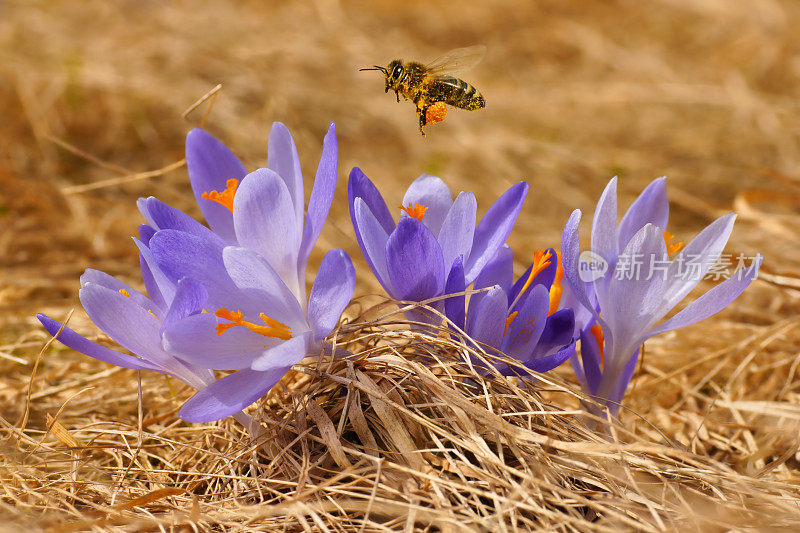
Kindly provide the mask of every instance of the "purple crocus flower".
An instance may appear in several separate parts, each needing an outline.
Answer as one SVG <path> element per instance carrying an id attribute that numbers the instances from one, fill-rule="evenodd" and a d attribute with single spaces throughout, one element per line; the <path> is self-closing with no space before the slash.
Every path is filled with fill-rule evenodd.
<path id="1" fill-rule="evenodd" d="M 199 391 L 217 381 L 213 371 L 206 367 L 191 364 L 166 351 L 162 345 L 162 332 L 173 324 L 202 311 L 208 298 L 207 292 L 201 284 L 189 278 L 173 281 L 167 280 L 154 263 L 146 244 L 153 232 L 144 225 L 140 230 L 140 260 L 144 282 L 149 298 L 111 275 L 88 268 L 81 277 L 79 296 L 86 313 L 99 328 L 120 345 L 134 353 L 137 357 L 121 353 L 91 341 L 66 326 L 56 338 L 68 347 L 99 360 L 129 369 L 154 371 L 171 375 Z M 36 316 L 51 335 L 55 336 L 62 327 L 61 323 L 42 314 Z M 249 425 L 249 416 L 237 411 L 229 413 L 245 425 Z"/>
<path id="2" fill-rule="evenodd" d="M 466 285 L 470 285 L 507 239 L 519 213 L 528 189 L 526 182 L 519 182 L 506 191 L 488 210 L 482 220 L 476 225 L 476 198 L 471 192 L 460 192 L 454 201 L 450 190 L 442 180 L 434 176 L 423 174 L 410 185 L 400 205 L 401 213 L 399 223 L 395 222 L 387 205 L 375 186 L 357 166 L 350 173 L 348 191 L 351 218 L 359 245 L 366 260 L 377 279 L 393 299 L 419 302 L 442 295 L 453 263 L 460 256 Z"/>
<path id="3" fill-rule="evenodd" d="M 561 294 L 558 257 L 553 249 L 535 253 L 534 262 L 517 281 L 513 282 L 512 250 L 505 244 L 475 280 L 474 289 L 490 288 L 487 292 L 472 294 L 465 314 L 465 296 L 455 296 L 445 300 L 445 312 L 448 319 L 484 349 L 495 349 L 518 361 L 533 372 L 546 372 L 563 363 L 575 351 L 574 322 L 573 309 L 558 309 Z M 461 257 L 455 260 L 444 291 L 448 294 L 463 293 L 467 286 Z M 502 375 L 515 375 L 520 371 L 519 367 L 511 367 L 506 364 L 497 364 L 496 368 Z M 476 360 L 479 367 L 484 364 Z"/>
<path id="4" fill-rule="evenodd" d="M 331 204 L 336 184 L 338 164 L 338 148 L 334 124 L 330 125 L 323 142 L 322 151 L 306 214 L 303 181 L 297 150 L 289 130 L 282 123 L 274 122 L 268 139 L 268 168 L 262 168 L 248 174 L 244 166 L 226 146 L 202 129 L 196 128 L 190 131 L 186 140 L 186 159 L 192 188 L 200 208 L 214 236 L 208 238 L 228 244 L 253 249 L 266 258 L 296 298 L 305 305 L 305 275 L 310 252 L 318 238 Z M 203 232 L 202 225 L 176 210 L 170 210 L 154 199 L 140 199 L 140 210 L 153 228 L 187 230 L 187 225 L 192 227 L 192 233 Z"/>
<path id="5" fill-rule="evenodd" d="M 163 331 L 164 349 L 190 364 L 207 368 L 236 371 L 200 391 L 182 406 L 179 417 L 190 422 L 205 422 L 219 419 L 244 409 L 271 389 L 290 368 L 308 355 L 316 355 L 322 352 L 325 338 L 333 331 L 342 312 L 351 299 L 355 284 L 355 272 L 347 254 L 341 250 L 330 250 L 323 259 L 307 303 L 299 301 L 266 257 L 249 248 L 232 246 L 188 232 L 169 229 L 158 231 L 149 242 L 155 262 L 168 278 L 174 280 L 189 276 L 199 281 L 207 290 L 208 297 L 205 308 L 212 312 L 191 315 L 173 323 Z"/>
<path id="6" fill-rule="evenodd" d="M 658 324 L 703 278 L 718 259 L 732 231 L 735 215 L 731 213 L 718 218 L 702 231 L 676 255 L 682 244 L 673 244 L 671 235 L 666 232 L 669 208 L 665 178 L 655 180 L 640 194 L 617 226 L 616 177 L 608 184 L 595 209 L 591 235 L 591 253 L 581 254 L 578 231 L 581 214 L 580 209 L 573 212 L 564 229 L 561 246 L 565 279 L 579 302 L 591 312 L 600 329 L 581 331 L 581 359 L 573 358 L 574 369 L 586 392 L 607 405 L 614 416 L 636 366 L 640 346 L 648 339 L 658 334 L 690 325 L 711 316 L 733 302 L 756 277 L 762 260 L 758 254 L 749 268 L 740 269 L 670 318 Z"/>

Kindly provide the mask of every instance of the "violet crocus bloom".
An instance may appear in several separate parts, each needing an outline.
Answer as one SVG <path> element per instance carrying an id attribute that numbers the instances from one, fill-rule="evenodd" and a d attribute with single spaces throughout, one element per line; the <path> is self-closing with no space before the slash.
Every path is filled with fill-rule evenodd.
<path id="1" fill-rule="evenodd" d="M 186 158 L 191 185 L 198 204 L 216 240 L 226 244 L 250 248 L 265 257 L 289 289 L 304 306 L 306 301 L 305 277 L 308 259 L 329 211 L 337 181 L 338 149 L 334 124 L 330 124 L 324 143 L 306 213 L 303 180 L 297 150 L 289 130 L 282 123 L 274 122 L 268 139 L 268 165 L 249 174 L 237 157 L 222 143 L 202 129 L 196 128 L 190 131 L 186 140 Z M 140 200 L 140 210 L 153 228 L 186 230 L 185 224 L 200 225 L 186 221 L 187 215 L 165 216 L 162 209 L 161 218 L 155 221 L 152 198 Z"/>
<path id="2" fill-rule="evenodd" d="M 513 283 L 513 266 L 511 249 L 504 245 L 494 258 L 477 277 L 474 286 L 476 290 L 490 287 L 489 291 L 472 294 L 465 315 L 465 295 L 455 296 L 445 300 L 445 314 L 450 321 L 485 350 L 493 349 L 519 361 L 525 367 L 536 372 L 547 372 L 565 361 L 574 353 L 576 339 L 573 334 L 574 324 L 573 309 L 559 309 L 561 291 L 558 259 L 555 251 L 551 249 L 535 254 L 534 262 L 517 281 Z M 448 294 L 463 293 L 467 287 L 461 257 L 455 260 L 444 291 Z M 515 375 L 525 371 L 519 367 L 496 362 L 495 366 L 502 375 Z M 475 364 L 480 367 L 485 364 L 474 359 Z"/>
<path id="3" fill-rule="evenodd" d="M 672 237 L 666 230 L 669 209 L 664 178 L 657 179 L 644 190 L 617 225 L 616 177 L 609 182 L 596 207 L 591 230 L 591 256 L 581 255 L 578 230 L 581 214 L 580 209 L 573 212 L 564 229 L 561 246 L 565 279 L 582 305 L 591 312 L 600 330 L 583 330 L 581 337 L 581 359 L 573 358 L 573 367 L 586 392 L 607 405 L 613 416 L 617 414 L 620 402 L 633 374 L 641 345 L 653 336 L 693 324 L 718 312 L 735 300 L 757 276 L 763 258 L 758 254 L 748 268 L 741 268 L 667 320 L 660 322 L 703 278 L 717 261 L 732 231 L 736 214 L 730 213 L 719 218 L 704 229 L 683 249 L 681 243 L 672 243 Z M 589 264 L 607 264 L 605 270 L 589 270 Z"/>
<path id="4" fill-rule="evenodd" d="M 250 405 L 271 389 L 290 368 L 307 356 L 322 354 L 325 338 L 331 333 L 352 296 L 355 284 L 355 272 L 348 256 L 341 250 L 330 250 L 323 259 L 307 303 L 299 301 L 267 258 L 250 248 L 226 246 L 219 240 L 183 231 L 169 229 L 158 231 L 149 241 L 155 262 L 168 279 L 174 280 L 189 276 L 201 283 L 207 290 L 208 298 L 205 307 L 209 312 L 189 316 L 172 324 L 163 331 L 163 345 L 168 352 L 195 366 L 236 371 L 203 389 L 184 404 L 178 416 L 191 422 L 206 422 L 226 417 Z"/>
<path id="5" fill-rule="evenodd" d="M 398 208 L 401 212 L 399 223 L 395 222 L 387 205 L 375 186 L 357 166 L 350 173 L 348 191 L 351 218 L 359 245 L 369 266 L 384 289 L 393 299 L 419 302 L 442 295 L 453 263 L 457 258 L 461 257 L 466 285 L 470 285 L 506 241 L 519 213 L 528 189 L 526 182 L 519 182 L 507 190 L 488 210 L 480 222 L 476 224 L 476 199 L 472 192 L 460 192 L 454 201 L 449 187 L 438 177 L 423 174 L 411 184 Z"/>
<path id="6" fill-rule="evenodd" d="M 66 326 L 56 338 L 65 345 L 88 356 L 114 365 L 137 370 L 149 370 L 170 375 L 200 391 L 216 381 L 213 371 L 208 368 L 192 364 L 177 358 L 162 347 L 162 332 L 173 324 L 202 311 L 208 298 L 207 292 L 201 284 L 189 278 L 183 278 L 174 282 L 168 281 L 153 263 L 147 244 L 152 233 L 145 225 L 140 230 L 140 259 L 145 287 L 150 297 L 146 296 L 116 278 L 97 270 L 87 269 L 80 279 L 79 298 L 88 316 L 105 333 L 120 345 L 137 356 L 132 356 L 111 349 L 91 341 Z M 51 335 L 55 336 L 62 327 L 61 323 L 42 314 L 36 316 Z M 249 416 L 237 411 L 229 413 L 245 425 L 249 426 Z"/>

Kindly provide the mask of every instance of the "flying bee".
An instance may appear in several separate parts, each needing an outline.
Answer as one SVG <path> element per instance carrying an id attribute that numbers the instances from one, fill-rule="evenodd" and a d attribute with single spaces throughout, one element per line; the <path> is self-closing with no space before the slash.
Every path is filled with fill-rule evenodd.
<path id="1" fill-rule="evenodd" d="M 406 100 L 412 100 L 416 105 L 420 132 L 425 136 L 423 127 L 428 124 L 434 124 L 445 119 L 448 105 L 467 110 L 475 110 L 485 107 L 485 99 L 474 86 L 454 76 L 454 74 L 468 70 L 476 65 L 483 58 L 486 48 L 480 45 L 452 50 L 426 65 L 413 61 L 405 62 L 401 59 L 395 59 L 385 67 L 376 65 L 370 68 L 365 68 L 360 70 L 379 70 L 385 75 L 385 93 L 394 89 L 398 103 L 401 93 Z"/>

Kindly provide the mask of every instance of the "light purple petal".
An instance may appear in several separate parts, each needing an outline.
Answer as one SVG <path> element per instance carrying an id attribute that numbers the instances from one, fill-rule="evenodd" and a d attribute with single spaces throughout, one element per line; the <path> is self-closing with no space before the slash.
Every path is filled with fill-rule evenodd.
<path id="1" fill-rule="evenodd" d="M 585 381 L 584 385 L 588 394 L 595 395 L 597 392 L 602 379 L 600 348 L 594 335 L 587 330 L 580 333 L 582 367 Z"/>
<path id="2" fill-rule="evenodd" d="M 669 205 L 666 190 L 666 178 L 662 177 L 652 181 L 633 203 L 623 217 L 618 229 L 618 249 L 624 249 L 632 237 L 641 228 L 650 223 L 660 228 L 663 234 L 667 227 L 669 212 Z"/>
<path id="3" fill-rule="evenodd" d="M 386 246 L 389 236 L 362 198 L 356 198 L 352 210 L 355 230 L 362 253 L 367 263 L 379 282 L 390 295 L 394 292 L 388 274 L 386 252 Z"/>
<path id="4" fill-rule="evenodd" d="M 157 265 L 150 249 L 142 242 L 134 238 L 134 242 L 139 250 L 140 264 L 140 268 L 147 293 L 149 297 L 160 310 L 168 309 L 170 303 L 175 296 L 176 284 L 172 280 L 168 279 Z"/>
<path id="5" fill-rule="evenodd" d="M 297 297 L 301 295 L 297 267 L 301 233 L 301 228 L 296 219 L 290 193 L 281 177 L 270 169 L 261 168 L 246 176 L 240 185 L 234 201 L 234 219 L 238 241 L 243 246 L 254 250 L 263 255 Z"/>
<path id="6" fill-rule="evenodd" d="M 269 391 L 288 371 L 290 367 L 285 367 L 266 372 L 260 372 L 249 369 L 240 370 L 217 381 L 198 392 L 184 404 L 178 414 L 180 418 L 188 422 L 197 423 L 215 421 L 235 414 L 256 401 Z"/>
<path id="7" fill-rule="evenodd" d="M 119 344 L 132 352 L 145 358 L 154 364 L 163 366 L 169 370 L 170 356 L 163 352 L 159 335 L 160 323 L 158 319 L 130 298 L 126 297 L 114 290 L 89 281 L 80 289 L 79 296 L 82 304 L 87 314 L 97 326 Z"/>
<path id="8" fill-rule="evenodd" d="M 606 308 L 601 308 L 604 318 L 614 332 L 613 352 L 617 354 L 617 347 L 626 351 L 635 348 L 637 338 L 648 329 L 653 314 L 658 313 L 661 296 L 666 282 L 663 275 L 652 271 L 650 265 L 659 262 L 667 267 L 668 257 L 662 230 L 658 227 L 648 223 L 632 237 L 620 257 L 615 274 L 609 285 L 609 302 Z M 617 369 L 622 362 L 607 360 L 605 366 Z M 626 264 L 641 260 L 641 267 L 637 270 L 636 266 L 625 267 Z"/>
<path id="9" fill-rule="evenodd" d="M 575 352 L 575 342 L 571 340 L 571 342 L 554 353 L 534 358 L 525 362 L 525 366 L 532 371 L 542 373 L 549 371 L 559 366 L 572 356 Z"/>
<path id="10" fill-rule="evenodd" d="M 510 293 L 513 279 L 513 255 L 512 251 L 508 245 L 504 244 L 497 252 L 492 260 L 488 263 L 476 279 L 474 288 L 477 289 L 498 285 L 508 294 Z"/>
<path id="11" fill-rule="evenodd" d="M 612 392 L 609 396 L 606 404 L 612 416 L 616 416 L 621 406 L 620 403 L 635 371 L 638 360 L 639 350 L 637 349 L 628 360 L 615 382 Z"/>
<path id="12" fill-rule="evenodd" d="M 164 203 L 154 197 L 149 197 L 146 201 L 145 205 L 156 230 L 171 229 L 177 230 L 196 235 L 202 238 L 219 242 L 222 246 L 227 243 L 209 229 L 188 215 L 177 209 Z"/>
<path id="13" fill-rule="evenodd" d="M 443 257 L 438 242 L 429 228 L 417 219 L 407 217 L 400 221 L 395 231 L 389 236 L 386 246 L 387 271 L 393 291 L 392 297 L 399 300 L 422 301 L 442 294 L 445 280 Z"/>
<path id="14" fill-rule="evenodd" d="M 466 298 L 464 294 L 446 299 L 444 304 L 446 317 L 453 323 L 455 327 L 464 331 L 465 325 Z M 457 257 L 453 263 L 445 287 L 444 294 L 451 294 L 462 293 L 466 290 L 466 286 L 464 276 L 463 261 L 463 257 Z"/>
<path id="15" fill-rule="evenodd" d="M 120 291 L 125 291 L 129 296 L 130 300 L 146 310 L 153 310 L 155 306 L 153 302 L 143 294 L 116 278 L 104 272 L 95 269 L 87 268 L 80 278 L 80 285 L 83 287 L 90 283 L 96 284 L 121 294 Z"/>
<path id="16" fill-rule="evenodd" d="M 147 246 L 151 237 L 153 236 L 156 231 L 154 228 L 146 224 L 142 224 L 138 227 L 139 239 L 140 241 Z"/>
<path id="17" fill-rule="evenodd" d="M 489 350 L 489 348 L 500 349 L 502 345 L 508 313 L 508 300 L 507 295 L 498 285 L 490 289 L 476 305 L 471 305 L 467 317 L 467 334 L 480 345 L 482 349 Z"/>
<path id="18" fill-rule="evenodd" d="M 223 260 L 228 274 L 238 290 L 236 291 L 237 309 L 242 311 L 245 317 L 254 321 L 263 313 L 289 326 L 295 335 L 301 330 L 308 330 L 308 324 L 300 304 L 268 262 L 259 254 L 252 250 L 239 247 L 226 247 L 223 252 Z"/>
<path id="19" fill-rule="evenodd" d="M 608 305 L 608 288 L 618 258 L 617 215 L 617 180 L 615 176 L 610 181 L 603 192 L 597 204 L 592 221 L 591 240 L 591 251 L 605 260 L 609 267 L 604 276 L 595 280 L 594 284 L 595 290 L 601 309 L 606 309 Z"/>
<path id="20" fill-rule="evenodd" d="M 218 322 L 227 323 L 226 320 L 219 319 L 209 312 L 190 316 L 173 324 L 163 332 L 163 348 L 188 363 L 202 367 L 223 370 L 235 370 L 250 367 L 253 361 L 266 350 L 283 342 L 282 340 L 257 334 L 246 328 L 239 326 L 232 327 L 219 336 L 215 329 Z"/>
<path id="21" fill-rule="evenodd" d="M 162 318 L 161 332 L 176 322 L 181 320 L 189 316 L 201 313 L 208 298 L 208 292 L 202 284 L 190 278 L 184 278 L 179 281 L 174 298 L 165 317 Z"/>
<path id="22" fill-rule="evenodd" d="M 511 322 L 504 338 L 502 351 L 509 356 L 522 361 L 529 360 L 541 336 L 546 324 L 549 307 L 549 291 L 542 285 L 537 285 L 529 289 L 529 295 L 518 303 L 518 307 L 509 311 L 518 311 L 517 315 Z"/>
<path id="23" fill-rule="evenodd" d="M 66 326 L 57 339 L 66 346 L 98 360 L 122 367 L 138 370 L 150 370 L 160 372 L 165 371 L 162 367 L 141 359 L 112 350 L 87 339 Z M 51 336 L 55 336 L 63 324 L 42 314 L 36 314 L 37 317 Z"/>
<path id="24" fill-rule="evenodd" d="M 714 315 L 734 301 L 749 285 L 756 277 L 763 259 L 760 253 L 755 259 L 752 265 L 746 269 L 740 269 L 728 279 L 720 283 L 704 294 L 685 308 L 647 333 L 641 342 L 658 334 L 687 326 Z"/>
<path id="25" fill-rule="evenodd" d="M 327 336 L 336 326 L 342 313 L 351 300 L 355 286 L 355 270 L 349 257 L 342 249 L 335 249 L 328 252 L 323 259 L 311 290 L 308 307 L 308 318 L 313 330 L 316 339 L 320 340 Z"/>
<path id="26" fill-rule="evenodd" d="M 245 167 L 227 147 L 215 138 L 203 130 L 196 128 L 189 132 L 186 141 L 186 157 L 189 176 L 193 192 L 204 217 L 213 231 L 219 235 L 225 242 L 236 243 L 236 238 L 231 211 L 226 207 L 216 202 L 204 199 L 201 194 L 213 191 L 223 192 L 226 188 L 226 180 L 231 179 L 241 180 L 247 173 Z"/>
<path id="27" fill-rule="evenodd" d="M 375 186 L 358 167 L 354 167 L 351 171 L 348 182 L 348 200 L 350 208 L 351 218 L 359 243 L 361 238 L 359 235 L 360 228 L 355 217 L 355 199 L 361 198 L 368 209 L 381 226 L 387 235 L 393 231 L 396 225 L 392 216 L 384 200 Z"/>
<path id="28" fill-rule="evenodd" d="M 468 285 L 473 282 L 484 267 L 494 256 L 507 239 L 513 227 L 521 208 L 528 190 L 528 185 L 524 182 L 519 182 L 507 190 L 488 210 L 477 226 L 475 231 L 472 249 L 465 265 L 465 275 Z"/>
<path id="29" fill-rule="evenodd" d="M 574 341 L 574 315 L 572 309 L 562 309 L 555 312 L 547 317 L 544 329 L 532 354 L 531 360 L 540 358 L 559 350 L 561 348 L 568 345 Z"/>
<path id="30" fill-rule="evenodd" d="M 667 272 L 668 285 L 663 295 L 661 306 L 663 312 L 656 320 L 660 319 L 689 293 L 702 279 L 718 259 L 731 234 L 736 216 L 733 212 L 717 219 L 699 233 L 673 260 Z"/>
<path id="31" fill-rule="evenodd" d="M 319 236 L 328 214 L 333 199 L 337 181 L 338 165 L 338 147 L 334 124 L 331 122 L 327 133 L 323 141 L 323 147 L 308 205 L 298 258 L 298 270 L 300 274 L 300 281 L 304 280 L 306 264 L 310 253 Z"/>
<path id="32" fill-rule="evenodd" d="M 258 371 L 270 371 L 293 365 L 299 362 L 308 355 L 317 355 L 313 352 L 321 353 L 322 349 L 322 344 L 314 340 L 314 333 L 307 331 L 286 341 L 281 342 L 273 347 L 263 351 L 258 357 L 253 360 L 251 368 Z"/>
<path id="33" fill-rule="evenodd" d="M 150 241 L 150 249 L 157 265 L 167 278 L 176 283 L 184 277 L 191 277 L 204 285 L 209 294 L 208 307 L 212 309 L 235 306 L 237 302 L 235 296 L 237 291 L 226 270 L 222 258 L 222 250 L 219 245 L 190 234 L 173 230 L 163 230 L 156 233 Z"/>
<path id="34" fill-rule="evenodd" d="M 448 186 L 438 177 L 426 174 L 422 174 L 410 184 L 402 201 L 402 206 L 406 207 L 410 204 L 427 206 L 422 220 L 434 235 L 438 235 L 445 219 L 453 203 L 452 195 Z M 403 211 L 400 219 L 410 216 Z"/>
<path id="35" fill-rule="evenodd" d="M 291 134 L 286 126 L 279 122 L 274 122 L 269 135 L 268 144 L 268 168 L 276 173 L 283 181 L 290 196 L 295 215 L 294 221 L 297 228 L 302 228 L 305 204 L 304 197 L 303 180 L 298 153 Z"/>
<path id="36" fill-rule="evenodd" d="M 453 203 L 442 224 L 437 239 L 441 247 L 444 264 L 449 268 L 457 256 L 467 257 L 472 247 L 475 228 L 477 204 L 474 194 L 470 192 L 461 192 Z"/>

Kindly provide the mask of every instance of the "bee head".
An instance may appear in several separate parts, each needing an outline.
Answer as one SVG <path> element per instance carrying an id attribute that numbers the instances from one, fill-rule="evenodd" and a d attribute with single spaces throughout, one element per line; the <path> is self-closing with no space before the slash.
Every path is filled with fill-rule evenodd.
<path id="1" fill-rule="evenodd" d="M 395 59 L 385 68 L 384 73 L 386 77 L 386 81 L 385 92 L 392 88 L 396 88 L 399 83 L 403 78 L 405 73 L 405 69 L 403 65 L 403 61 L 400 59 Z"/>

